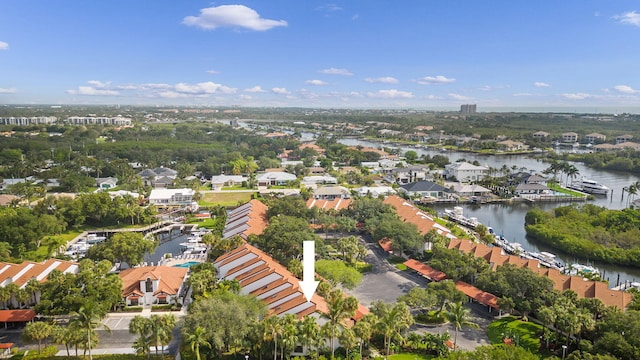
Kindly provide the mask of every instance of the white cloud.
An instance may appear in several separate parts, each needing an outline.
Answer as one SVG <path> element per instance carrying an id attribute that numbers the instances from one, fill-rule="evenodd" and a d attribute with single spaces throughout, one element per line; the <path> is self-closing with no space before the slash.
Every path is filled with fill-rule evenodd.
<path id="1" fill-rule="evenodd" d="M 240 99 L 245 100 L 249 100 L 253 99 L 253 97 L 249 95 L 244 94 L 240 94 L 239 97 Z"/>
<path id="2" fill-rule="evenodd" d="M 255 86 L 253 87 L 244 89 L 243 91 L 245 92 L 254 93 L 262 93 L 267 91 L 263 89 L 262 90 L 261 86 Z"/>
<path id="3" fill-rule="evenodd" d="M 467 101 L 473 99 L 470 97 L 464 96 L 459 94 L 451 93 L 449 93 L 448 96 L 453 99 L 463 101 Z"/>
<path id="4" fill-rule="evenodd" d="M 534 85 L 536 87 L 550 87 L 550 84 L 543 82 L 534 82 L 533 86 Z"/>
<path id="5" fill-rule="evenodd" d="M 0 42 L 0 50 L 8 50 L 9 46 L 9 44 L 5 42 L 1 41 Z"/>
<path id="6" fill-rule="evenodd" d="M 395 78 L 391 77 L 379 77 L 377 78 L 365 78 L 364 81 L 370 83 L 379 83 L 392 84 L 396 84 L 400 82 Z"/>
<path id="7" fill-rule="evenodd" d="M 359 17 L 359 14 L 354 14 L 351 19 L 354 21 L 359 19 L 360 15 Z"/>
<path id="8" fill-rule="evenodd" d="M 204 83 L 192 84 L 180 83 L 175 85 L 174 88 L 176 92 L 188 94 L 212 94 L 216 93 L 231 94 L 236 92 L 236 88 L 231 88 L 223 85 L 210 82 L 202 82 Z"/>
<path id="9" fill-rule="evenodd" d="M 317 72 L 324 74 L 336 75 L 351 76 L 353 75 L 353 73 L 346 69 L 342 68 L 330 68 L 326 69 L 320 70 Z"/>
<path id="10" fill-rule="evenodd" d="M 304 82 L 306 83 L 305 84 L 317 86 L 323 86 L 328 85 L 328 83 L 324 81 L 320 80 L 308 80 Z"/>
<path id="11" fill-rule="evenodd" d="M 188 16 L 183 19 L 183 24 L 209 30 L 223 27 L 242 28 L 258 31 L 265 31 L 280 26 L 287 26 L 287 22 L 283 20 L 278 20 L 264 19 L 254 10 L 243 5 L 222 5 L 216 7 L 202 8 L 198 16 Z"/>
<path id="12" fill-rule="evenodd" d="M 612 18 L 617 19 L 619 23 L 640 27 L 640 13 L 639 13 L 635 11 L 631 11 L 625 13 L 621 15 L 617 15 Z"/>
<path id="13" fill-rule="evenodd" d="M 68 90 L 67 93 L 73 95 L 96 96 L 117 96 L 121 94 L 117 91 L 113 90 L 99 89 L 95 87 L 89 86 L 78 86 L 77 90 Z"/>
<path id="14" fill-rule="evenodd" d="M 627 94 L 635 94 L 640 92 L 640 90 L 636 90 L 631 87 L 627 85 L 618 85 L 613 87 L 616 91 Z"/>
<path id="15" fill-rule="evenodd" d="M 214 75 L 219 74 L 220 74 L 220 72 L 215 70 L 207 70 L 206 73 Z"/>
<path id="16" fill-rule="evenodd" d="M 315 8 L 316 11 L 320 11 L 333 12 L 343 10 L 341 9 L 343 8 L 336 4 L 330 3 L 331 4 L 326 4 Z"/>
<path id="17" fill-rule="evenodd" d="M 398 89 L 390 89 L 388 90 L 380 90 L 376 92 L 367 92 L 367 96 L 371 98 L 375 98 L 394 99 L 402 98 L 406 99 L 415 97 L 411 92 L 396 90 Z"/>
<path id="18" fill-rule="evenodd" d="M 285 88 L 281 88 L 275 87 L 271 89 L 272 92 L 278 94 L 287 95 L 291 93 Z"/>
<path id="19" fill-rule="evenodd" d="M 562 97 L 572 100 L 582 100 L 593 97 L 594 96 L 586 93 L 564 93 L 559 95 Z"/>
<path id="20" fill-rule="evenodd" d="M 126 84 L 118 85 L 97 80 L 89 80 L 87 86 L 80 86 L 76 89 L 67 90 L 66 93 L 72 95 L 103 96 L 140 96 L 150 98 L 158 97 L 171 99 L 175 98 L 202 97 L 208 97 L 214 94 L 232 94 L 236 93 L 237 89 L 218 84 L 211 82 L 204 82 L 195 84 L 179 83 L 175 85 L 158 83 L 134 84 Z"/>
<path id="21" fill-rule="evenodd" d="M 0 94 L 11 94 L 16 92 L 16 89 L 14 88 L 0 88 Z"/>
<path id="22" fill-rule="evenodd" d="M 415 80 L 418 84 L 425 85 L 445 84 L 452 83 L 456 81 L 456 79 L 452 78 L 448 78 L 444 76 L 440 75 L 436 76 L 428 76 Z"/>

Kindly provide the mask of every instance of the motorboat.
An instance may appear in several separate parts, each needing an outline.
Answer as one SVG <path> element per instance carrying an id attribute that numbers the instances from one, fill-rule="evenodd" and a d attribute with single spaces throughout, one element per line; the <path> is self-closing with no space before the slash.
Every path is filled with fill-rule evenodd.
<path id="1" fill-rule="evenodd" d="M 591 194 L 597 194 L 604 195 L 609 194 L 610 188 L 595 181 L 585 178 L 583 178 L 577 181 L 574 181 L 568 186 L 569 188 L 585 192 Z"/>

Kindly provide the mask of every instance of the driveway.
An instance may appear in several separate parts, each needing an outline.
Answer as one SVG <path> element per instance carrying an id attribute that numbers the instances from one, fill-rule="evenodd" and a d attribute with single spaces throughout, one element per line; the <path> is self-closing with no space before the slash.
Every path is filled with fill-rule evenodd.
<path id="1" fill-rule="evenodd" d="M 381 300 L 387 303 L 395 303 L 398 297 L 416 286 L 426 286 L 429 282 L 421 276 L 398 270 L 387 261 L 389 255 L 381 249 L 379 245 L 371 241 L 366 241 L 361 238 L 367 249 L 365 261 L 373 266 L 370 272 L 364 273 L 362 281 L 354 290 L 345 290 L 349 294 L 355 296 L 362 304 L 368 307 L 376 300 Z M 467 328 L 459 329 L 457 343 L 458 348 L 465 350 L 472 350 L 479 346 L 490 344 L 487 336 L 486 329 L 492 320 L 484 311 L 484 307 L 477 307 L 472 304 L 464 305 L 471 309 L 472 321 L 481 327 L 477 329 Z M 453 341 L 455 330 L 450 324 L 436 326 L 413 325 L 410 330 L 420 333 L 427 332 L 441 334 L 448 330 Z"/>

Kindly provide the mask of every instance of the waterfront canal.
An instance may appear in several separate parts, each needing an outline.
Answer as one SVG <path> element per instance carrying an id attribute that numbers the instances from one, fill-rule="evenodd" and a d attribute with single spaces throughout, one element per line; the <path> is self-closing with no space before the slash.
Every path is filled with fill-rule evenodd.
<path id="1" fill-rule="evenodd" d="M 493 228 L 499 234 L 503 235 L 508 241 L 520 243 L 525 250 L 538 252 L 547 251 L 556 254 L 561 261 L 568 264 L 576 262 L 587 263 L 587 259 L 574 257 L 528 239 L 524 227 L 525 214 L 534 207 L 549 210 L 559 206 L 567 205 L 571 203 L 517 203 L 508 203 L 476 205 L 462 205 L 465 217 L 476 217 L 478 221 Z M 504 165 L 510 168 L 515 165 L 517 169 L 525 169 L 540 172 L 548 168 L 549 164 L 526 155 L 499 155 L 495 156 L 451 151 L 444 152 L 422 148 L 400 147 L 402 153 L 411 150 L 416 151 L 419 155 L 443 155 L 448 157 L 452 163 L 460 159 L 465 159 L 470 162 L 478 161 L 479 164 L 499 169 Z M 589 168 L 580 163 L 573 163 L 580 172 L 578 177 L 584 176 L 607 186 L 613 190 L 608 196 L 598 196 L 593 200 L 587 202 L 611 209 L 622 209 L 627 207 L 627 196 L 622 197 L 622 188 L 640 180 L 639 176 L 627 173 L 597 170 Z M 640 281 L 640 269 L 588 262 L 599 268 L 604 274 L 605 279 L 609 279 L 610 286 L 615 286 L 617 281 Z M 338 141 L 347 145 L 379 148 L 380 146 L 395 147 L 390 144 L 384 144 L 356 139 L 346 138 Z M 432 205 L 441 215 L 445 208 L 452 208 L 453 204 L 446 205 Z"/>

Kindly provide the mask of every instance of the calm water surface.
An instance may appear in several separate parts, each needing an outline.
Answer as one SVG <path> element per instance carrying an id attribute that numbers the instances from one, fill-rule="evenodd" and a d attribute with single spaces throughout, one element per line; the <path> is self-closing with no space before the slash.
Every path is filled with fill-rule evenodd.
<path id="1" fill-rule="evenodd" d="M 528 239 L 524 227 L 525 214 L 534 207 L 549 210 L 559 206 L 569 205 L 569 203 L 554 203 L 527 204 L 523 203 L 507 204 L 468 205 L 462 205 L 465 217 L 476 217 L 481 223 L 494 228 L 497 233 L 502 235 L 511 242 L 519 243 L 528 251 L 546 251 L 556 254 L 560 260 L 566 263 L 572 263 L 576 262 L 593 264 L 585 259 L 576 258 Z M 627 173 L 597 170 L 589 168 L 580 163 L 573 163 L 579 171 L 579 177 L 583 176 L 608 186 L 614 191 L 609 196 L 599 196 L 588 203 L 612 209 L 622 209 L 627 207 L 627 196 L 622 197 L 622 188 L 640 180 L 639 176 Z M 462 158 L 472 162 L 477 161 L 482 165 L 500 169 L 504 165 L 510 168 L 515 165 L 519 169 L 533 170 L 540 173 L 550 165 L 537 159 L 524 155 L 502 155 L 496 156 L 457 152 L 441 152 L 436 150 L 418 149 L 407 147 L 400 147 L 403 153 L 409 150 L 415 151 L 420 155 L 446 155 L 452 163 Z M 609 279 L 611 286 L 615 285 L 619 278 L 619 282 L 640 280 L 640 269 L 594 263 L 604 273 L 604 277 Z M 394 147 L 389 145 L 349 138 L 339 140 L 340 143 L 352 146 L 361 146 L 378 148 L 383 145 L 389 147 Z M 447 208 L 454 205 L 433 205 L 440 214 Z"/>

